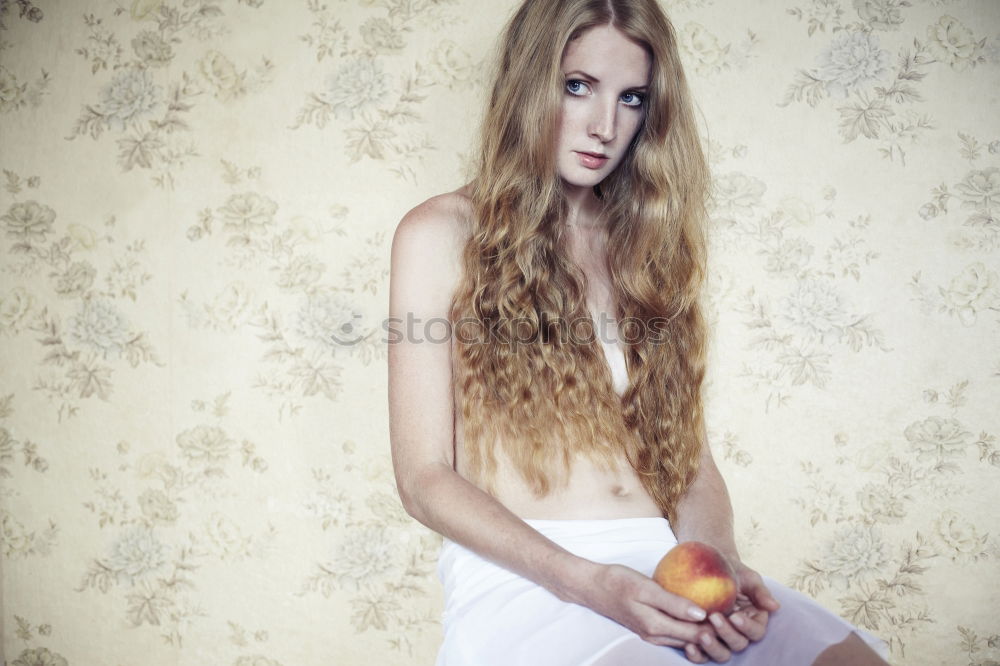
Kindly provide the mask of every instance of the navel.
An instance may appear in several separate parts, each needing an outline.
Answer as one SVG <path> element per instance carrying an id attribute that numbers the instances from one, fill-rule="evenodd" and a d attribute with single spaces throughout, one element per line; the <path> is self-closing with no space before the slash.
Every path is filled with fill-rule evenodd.
<path id="1" fill-rule="evenodd" d="M 617 484 L 612 487 L 612 492 L 614 496 L 621 497 L 626 497 L 630 495 L 630 493 L 623 485 Z"/>

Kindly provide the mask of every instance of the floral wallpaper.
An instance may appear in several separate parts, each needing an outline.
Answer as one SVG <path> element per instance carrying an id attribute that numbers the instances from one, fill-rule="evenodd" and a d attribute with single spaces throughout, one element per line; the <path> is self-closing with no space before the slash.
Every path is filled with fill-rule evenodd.
<path id="1" fill-rule="evenodd" d="M 515 3 L 452 0 L 0 0 L 0 594 L 3 655 L 12 666 L 159 665 L 432 664 L 440 638 L 441 589 L 434 573 L 441 538 L 404 514 L 395 491 L 388 442 L 384 332 L 390 244 L 396 222 L 417 202 L 465 183 L 490 45 Z M 891 642 L 893 664 L 982 666 L 1000 663 L 1000 513 L 1000 122 L 1000 3 L 990 0 L 662 0 L 682 38 L 683 56 L 701 112 L 715 180 L 711 226 L 712 268 L 706 297 L 714 331 L 707 391 L 710 442 L 734 498 L 739 546 L 747 561 Z"/>

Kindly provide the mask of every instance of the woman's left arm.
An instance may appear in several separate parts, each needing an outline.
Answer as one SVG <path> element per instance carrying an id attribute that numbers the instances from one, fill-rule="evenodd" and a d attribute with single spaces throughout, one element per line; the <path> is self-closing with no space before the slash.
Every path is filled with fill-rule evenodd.
<path id="1" fill-rule="evenodd" d="M 743 563 L 736 548 L 733 525 L 733 510 L 726 485 L 714 461 L 707 440 L 703 436 L 698 474 L 677 505 L 675 523 L 672 527 L 678 542 L 694 540 L 704 542 L 718 549 L 731 563 L 736 571 L 738 586 L 737 610 L 727 617 L 715 612 L 708 618 L 720 639 L 734 652 L 742 651 L 750 642 L 762 639 L 766 630 L 769 613 L 778 610 L 779 604 L 766 588 L 760 575 Z M 686 648 L 689 655 L 699 651 L 692 645 Z"/>

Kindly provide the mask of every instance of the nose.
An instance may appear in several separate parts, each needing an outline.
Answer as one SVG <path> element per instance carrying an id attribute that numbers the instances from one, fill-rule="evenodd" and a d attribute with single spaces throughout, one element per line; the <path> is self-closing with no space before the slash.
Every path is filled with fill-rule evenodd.
<path id="1" fill-rule="evenodd" d="M 615 137 L 615 124 L 617 109 L 617 100 L 613 100 L 611 103 L 605 102 L 601 102 L 594 105 L 594 109 L 589 123 L 588 130 L 589 135 L 598 139 L 603 143 L 611 142 Z"/>

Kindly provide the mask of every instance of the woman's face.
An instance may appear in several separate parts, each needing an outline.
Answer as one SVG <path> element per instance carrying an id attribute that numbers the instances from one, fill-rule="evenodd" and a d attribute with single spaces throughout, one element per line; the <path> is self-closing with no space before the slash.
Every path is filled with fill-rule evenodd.
<path id="1" fill-rule="evenodd" d="M 591 188 L 609 175 L 619 164 L 640 126 L 645 113 L 646 91 L 650 79 L 651 59 L 646 50 L 609 25 L 604 25 L 589 30 L 567 45 L 560 63 L 565 82 L 557 147 L 557 167 L 560 175 L 569 186 Z M 588 157 L 588 153 L 605 156 L 601 158 Z"/>

